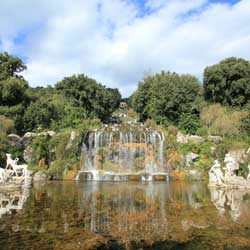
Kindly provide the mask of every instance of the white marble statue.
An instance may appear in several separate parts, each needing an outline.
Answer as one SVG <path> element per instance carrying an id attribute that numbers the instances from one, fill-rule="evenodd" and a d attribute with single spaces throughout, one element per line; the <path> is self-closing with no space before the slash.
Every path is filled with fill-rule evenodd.
<path id="1" fill-rule="evenodd" d="M 0 182 L 4 182 L 6 178 L 6 170 L 2 168 L 0 168 Z"/>
<path id="2" fill-rule="evenodd" d="M 249 173 L 248 174 L 247 179 L 250 179 L 250 164 L 249 162 L 248 169 Z"/>
<path id="3" fill-rule="evenodd" d="M 248 148 L 248 151 L 247 149 L 246 154 L 249 154 L 250 152 L 250 148 Z"/>
<path id="4" fill-rule="evenodd" d="M 214 186 L 218 185 L 220 186 L 224 184 L 224 177 L 221 169 L 220 164 L 218 160 L 216 160 L 215 159 L 214 164 L 211 168 L 209 172 L 209 184 L 210 186 Z"/>
<path id="5" fill-rule="evenodd" d="M 235 171 L 237 168 L 238 170 L 238 165 L 233 157 L 232 157 L 228 154 L 226 154 L 224 160 L 224 162 L 226 165 L 224 169 L 225 171 L 225 176 L 226 178 L 230 178 L 234 176 L 236 176 Z"/>
<path id="6" fill-rule="evenodd" d="M 6 154 L 7 158 L 6 170 L 7 170 L 11 168 L 14 172 L 17 177 L 20 170 L 21 172 L 22 170 L 22 177 L 29 177 L 29 173 L 27 164 L 18 165 L 17 163 L 19 159 L 17 157 L 14 161 L 11 157 L 11 154 Z"/>
<path id="7" fill-rule="evenodd" d="M 14 161 L 11 157 L 11 154 L 6 154 L 7 158 L 6 165 L 6 169 L 7 169 L 13 165 L 16 165 L 19 159 L 17 157 Z"/>

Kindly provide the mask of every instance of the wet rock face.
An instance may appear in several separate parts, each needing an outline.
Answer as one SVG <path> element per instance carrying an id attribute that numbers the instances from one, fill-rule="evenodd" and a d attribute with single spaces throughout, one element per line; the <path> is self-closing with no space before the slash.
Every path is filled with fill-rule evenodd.
<path id="1" fill-rule="evenodd" d="M 33 180 L 34 181 L 43 181 L 47 180 L 47 176 L 41 171 L 39 171 L 34 175 Z"/>
<path id="2" fill-rule="evenodd" d="M 30 163 L 35 161 L 35 152 L 31 146 L 28 146 L 24 151 L 23 156 L 24 160 L 28 163 Z"/>
<path id="3" fill-rule="evenodd" d="M 77 136 L 79 136 L 78 132 L 77 134 L 76 131 L 71 131 L 69 140 L 66 146 L 66 149 L 70 149 L 72 146 Z"/>

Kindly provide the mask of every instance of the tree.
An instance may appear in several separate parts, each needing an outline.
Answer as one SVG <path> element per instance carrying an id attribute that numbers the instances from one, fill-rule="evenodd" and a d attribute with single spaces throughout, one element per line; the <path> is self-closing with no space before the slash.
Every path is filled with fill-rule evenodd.
<path id="1" fill-rule="evenodd" d="M 244 59 L 231 57 L 233 58 L 228 58 L 222 61 L 218 64 L 205 68 L 204 75 L 204 89 L 205 99 L 211 102 L 225 104 L 223 105 L 241 106 L 245 105 L 250 99 L 250 63 Z"/>
<path id="2" fill-rule="evenodd" d="M 44 129 L 45 128 L 49 128 L 53 120 L 57 120 L 59 116 L 59 115 L 55 106 L 53 102 L 49 101 L 46 99 L 41 98 L 35 102 L 32 102 L 28 107 L 24 115 L 23 120 L 24 127 L 26 131 L 31 131 L 39 127 Z"/>
<path id="3" fill-rule="evenodd" d="M 106 88 L 106 87 L 98 83 L 93 79 L 89 78 L 84 75 L 72 75 L 74 76 L 64 78 L 61 82 L 58 82 L 55 86 L 59 93 L 61 93 L 71 102 L 72 106 L 77 107 L 83 108 L 86 112 L 86 116 L 88 116 L 91 118 L 98 118 L 103 121 L 107 121 L 110 117 L 112 112 L 117 108 L 121 99 L 121 95 L 117 89 Z"/>
<path id="4" fill-rule="evenodd" d="M 179 119 L 182 114 L 195 114 L 199 113 L 198 107 L 196 99 L 201 96 L 201 91 L 202 89 L 199 83 L 198 79 L 193 76 L 189 75 L 179 75 L 176 73 L 166 72 L 162 71 L 161 73 L 152 76 L 148 76 L 141 82 L 140 82 L 137 90 L 133 96 L 132 104 L 134 109 L 140 114 L 142 120 L 149 118 L 155 119 L 158 123 L 162 123 L 164 124 L 170 122 L 178 123 Z"/>
<path id="5" fill-rule="evenodd" d="M 27 82 L 23 78 L 20 74 L 26 67 L 22 60 L 16 57 L 12 56 L 7 53 L 0 53 L 0 115 L 4 115 L 10 118 L 14 121 L 17 133 L 21 133 L 23 129 L 23 117 L 24 111 L 26 107 L 27 99 L 26 92 L 29 86 Z"/>
<path id="6" fill-rule="evenodd" d="M 0 105 L 6 105 L 11 106 L 16 105 L 22 102 L 23 102 L 26 97 L 25 92 L 27 90 L 28 86 L 27 82 L 23 79 L 13 78 L 15 77 L 10 77 L 0 82 Z"/>
<path id="7" fill-rule="evenodd" d="M 26 65 L 22 62 L 22 60 L 16 57 L 12 56 L 5 52 L 6 53 L 0 53 L 0 81 L 5 80 L 10 77 L 22 78 L 22 76 L 18 75 L 21 72 L 26 69 Z"/>

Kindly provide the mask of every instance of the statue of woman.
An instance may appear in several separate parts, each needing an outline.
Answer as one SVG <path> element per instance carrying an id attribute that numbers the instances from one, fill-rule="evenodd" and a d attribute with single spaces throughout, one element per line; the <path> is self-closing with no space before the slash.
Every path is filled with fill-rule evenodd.
<path id="1" fill-rule="evenodd" d="M 209 184 L 212 185 L 216 185 L 220 186 L 224 184 L 224 177 L 222 171 L 220 167 L 220 164 L 218 160 L 216 160 L 215 159 L 214 164 L 211 168 L 209 172 Z"/>

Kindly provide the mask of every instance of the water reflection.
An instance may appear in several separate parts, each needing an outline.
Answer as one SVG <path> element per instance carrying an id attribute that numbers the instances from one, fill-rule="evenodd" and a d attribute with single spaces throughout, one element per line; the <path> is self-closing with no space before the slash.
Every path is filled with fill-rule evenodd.
<path id="1" fill-rule="evenodd" d="M 246 190 L 228 189 L 222 189 L 210 188 L 211 196 L 211 200 L 217 209 L 219 210 L 220 214 L 224 214 L 226 210 L 225 208 L 227 207 L 229 208 L 229 212 L 232 218 L 235 222 L 239 219 L 243 211 L 244 210 L 249 209 L 247 200 L 249 200 L 250 196 L 250 190 Z"/>
<path id="2" fill-rule="evenodd" d="M 26 200 L 29 195 L 29 189 L 23 188 L 24 189 L 20 189 L 9 191 L 0 191 L 0 219 L 3 215 L 7 214 L 11 214 L 13 211 L 20 210 L 22 209 Z"/>
<path id="3" fill-rule="evenodd" d="M 0 246 L 4 249 L 32 249 L 36 247 L 40 249 L 161 249 L 223 249 L 228 246 L 235 250 L 235 246 L 250 246 L 250 192 L 242 190 L 232 190 L 208 189 L 205 183 L 167 183 L 163 182 L 155 183 L 148 183 L 134 182 L 128 183 L 106 182 L 86 182 L 82 183 L 66 182 L 54 182 L 52 183 L 41 183 L 35 184 L 29 195 L 19 194 L 4 194 L 3 203 L 5 197 L 19 197 L 20 202 L 14 203 L 18 208 L 24 207 L 21 213 L 8 214 L 0 219 Z"/>

